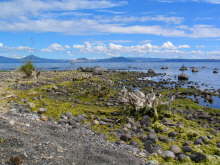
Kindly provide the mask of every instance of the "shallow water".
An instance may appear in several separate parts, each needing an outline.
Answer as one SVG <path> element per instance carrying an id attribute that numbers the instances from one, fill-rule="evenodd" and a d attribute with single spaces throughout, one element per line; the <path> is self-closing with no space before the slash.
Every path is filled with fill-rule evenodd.
<path id="1" fill-rule="evenodd" d="M 198 98 L 198 104 L 200 104 L 200 105 L 212 108 L 220 109 L 220 97 L 216 96 L 213 96 L 212 98 L 213 102 L 212 103 L 208 102 L 203 98 L 199 97 L 201 98 Z M 196 99 L 192 96 L 187 97 L 194 100 Z"/>

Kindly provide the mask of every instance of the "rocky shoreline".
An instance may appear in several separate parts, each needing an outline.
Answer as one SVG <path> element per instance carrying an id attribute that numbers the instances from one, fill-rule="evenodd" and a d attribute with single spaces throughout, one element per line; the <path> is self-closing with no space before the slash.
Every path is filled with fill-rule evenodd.
<path id="1" fill-rule="evenodd" d="M 7 84 L 1 95 L 2 99 L 1 104 L 7 105 L 1 113 L 0 120 L 0 164 L 5 165 L 13 164 L 17 165 L 36 164 L 55 164 L 74 165 L 92 164 L 96 165 L 107 164 L 124 165 L 122 164 L 143 165 L 205 164 L 214 165 L 220 164 L 220 110 L 204 107 L 198 104 L 198 98 L 202 98 L 211 103 L 212 98 L 220 96 L 220 90 L 207 90 L 203 91 L 199 90 L 194 82 L 153 81 L 143 78 L 161 75 L 150 70 L 146 73 L 134 72 L 109 71 L 101 68 L 81 68 L 76 71 L 54 71 L 42 72 L 38 80 L 28 79 L 24 79 L 20 73 L 16 72 L 4 72 L 0 73 L 1 85 Z M 127 89 L 127 93 L 122 93 L 123 89 Z M 155 112 L 158 114 L 155 119 Z"/>

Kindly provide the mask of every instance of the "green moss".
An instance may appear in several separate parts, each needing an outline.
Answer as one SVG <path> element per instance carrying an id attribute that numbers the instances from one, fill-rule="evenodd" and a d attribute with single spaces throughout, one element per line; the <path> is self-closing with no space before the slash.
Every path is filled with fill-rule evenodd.
<path id="1" fill-rule="evenodd" d="M 201 92 L 197 89 L 193 88 L 178 88 L 176 89 L 171 89 L 173 90 L 169 89 L 164 90 L 160 93 L 163 95 L 169 95 L 173 93 L 173 94 L 178 93 L 183 93 L 191 95 L 194 95 L 195 93 L 199 93 Z"/>
<path id="2" fill-rule="evenodd" d="M 190 99 L 176 99 L 173 103 L 172 107 L 173 106 L 175 108 L 181 108 L 179 107 L 188 109 L 192 110 L 196 110 L 203 109 L 203 107 L 198 104 L 194 102 Z"/>
<path id="3" fill-rule="evenodd" d="M 0 137 L 0 144 L 3 143 L 4 143 L 5 139 L 2 137 Z"/>

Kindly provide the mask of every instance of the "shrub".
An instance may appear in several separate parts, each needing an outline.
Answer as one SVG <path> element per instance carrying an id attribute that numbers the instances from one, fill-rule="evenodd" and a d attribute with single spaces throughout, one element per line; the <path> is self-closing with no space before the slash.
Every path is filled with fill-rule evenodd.
<path id="1" fill-rule="evenodd" d="M 25 77 L 30 77 L 32 74 L 34 70 L 35 72 L 35 68 L 33 64 L 31 63 L 33 62 L 29 62 L 25 63 L 25 64 L 21 66 L 19 70 L 25 74 L 27 76 Z"/>

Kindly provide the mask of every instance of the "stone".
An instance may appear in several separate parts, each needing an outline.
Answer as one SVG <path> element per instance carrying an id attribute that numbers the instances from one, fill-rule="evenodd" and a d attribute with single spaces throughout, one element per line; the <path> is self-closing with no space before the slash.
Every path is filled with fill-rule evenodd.
<path id="1" fill-rule="evenodd" d="M 193 151 L 191 147 L 189 146 L 183 146 L 182 149 L 184 152 L 192 152 Z"/>
<path id="2" fill-rule="evenodd" d="M 168 137 L 164 136 L 159 136 L 159 140 L 162 142 L 167 143 L 171 141 Z"/>
<path id="3" fill-rule="evenodd" d="M 132 127 L 130 123 L 126 123 L 128 124 L 125 124 L 125 127 L 129 129 L 133 128 Z"/>
<path id="4" fill-rule="evenodd" d="M 10 120 L 9 123 L 12 127 L 13 126 L 15 125 L 15 120 Z"/>
<path id="5" fill-rule="evenodd" d="M 134 141 L 132 141 L 131 140 L 130 145 L 135 146 L 137 147 L 138 145 L 138 143 Z"/>
<path id="6" fill-rule="evenodd" d="M 41 115 L 40 118 L 40 120 L 44 121 L 48 121 L 48 117 L 44 115 Z"/>
<path id="7" fill-rule="evenodd" d="M 154 142 L 150 140 L 146 140 L 144 143 L 145 150 L 150 153 L 153 154 L 151 153 L 155 153 L 159 150 L 160 150 L 161 147 Z"/>
<path id="8" fill-rule="evenodd" d="M 34 103 L 30 102 L 28 104 L 30 108 L 35 108 L 36 106 Z"/>
<path id="9" fill-rule="evenodd" d="M 93 124 L 98 125 L 101 123 L 97 120 L 95 120 L 94 119 Z"/>
<path id="10" fill-rule="evenodd" d="M 60 119 L 58 122 L 59 125 L 66 125 L 67 124 L 67 120 L 63 119 Z"/>
<path id="11" fill-rule="evenodd" d="M 218 148 L 220 148 L 220 142 L 218 142 L 217 145 Z"/>
<path id="12" fill-rule="evenodd" d="M 167 151 L 169 150 L 165 151 L 162 153 L 163 158 L 167 160 L 168 159 L 175 159 L 175 154 L 171 151 Z"/>
<path id="13" fill-rule="evenodd" d="M 66 112 L 65 115 L 69 120 L 73 118 L 73 116 L 71 112 Z"/>
<path id="14" fill-rule="evenodd" d="M 172 145 L 170 148 L 171 151 L 176 154 L 181 153 L 181 148 L 180 147 L 176 145 Z"/>
<path id="15" fill-rule="evenodd" d="M 200 138 L 199 138 L 195 140 L 194 143 L 196 145 L 202 145 L 203 144 L 203 140 Z"/>
<path id="16" fill-rule="evenodd" d="M 77 124 L 74 120 L 69 120 L 68 123 L 71 127 L 72 125 L 72 128 L 77 128 L 78 125 Z"/>
<path id="17" fill-rule="evenodd" d="M 188 156 L 182 153 L 178 153 L 180 154 L 177 154 L 176 158 L 177 156 L 177 160 L 182 161 L 186 160 L 188 157 Z"/>
<path id="18" fill-rule="evenodd" d="M 188 75 L 187 75 L 183 73 L 179 75 L 178 76 L 178 80 L 180 81 L 184 81 L 189 80 L 189 79 Z"/>
<path id="19" fill-rule="evenodd" d="M 167 135 L 170 137 L 175 137 L 179 134 L 176 132 L 171 132 Z"/>
<path id="20" fill-rule="evenodd" d="M 152 119 L 148 116 L 146 114 L 140 122 L 141 126 L 144 127 L 150 127 L 152 124 Z"/>
<path id="21" fill-rule="evenodd" d="M 145 163 L 147 164 L 144 165 L 159 165 L 159 162 L 155 160 L 151 160 Z"/>
<path id="22" fill-rule="evenodd" d="M 120 139 L 123 141 L 127 142 L 131 140 L 131 136 L 128 134 L 124 134 L 120 136 Z"/>
<path id="23" fill-rule="evenodd" d="M 157 135 L 154 133 L 150 133 L 147 138 L 149 140 L 153 141 L 154 142 L 158 141 Z"/>
<path id="24" fill-rule="evenodd" d="M 207 160 L 207 156 L 203 154 L 198 152 L 195 152 L 190 155 L 191 160 L 197 163 L 203 162 Z"/>
<path id="25" fill-rule="evenodd" d="M 41 114 L 45 113 L 47 110 L 46 108 L 39 108 L 38 113 Z"/>

